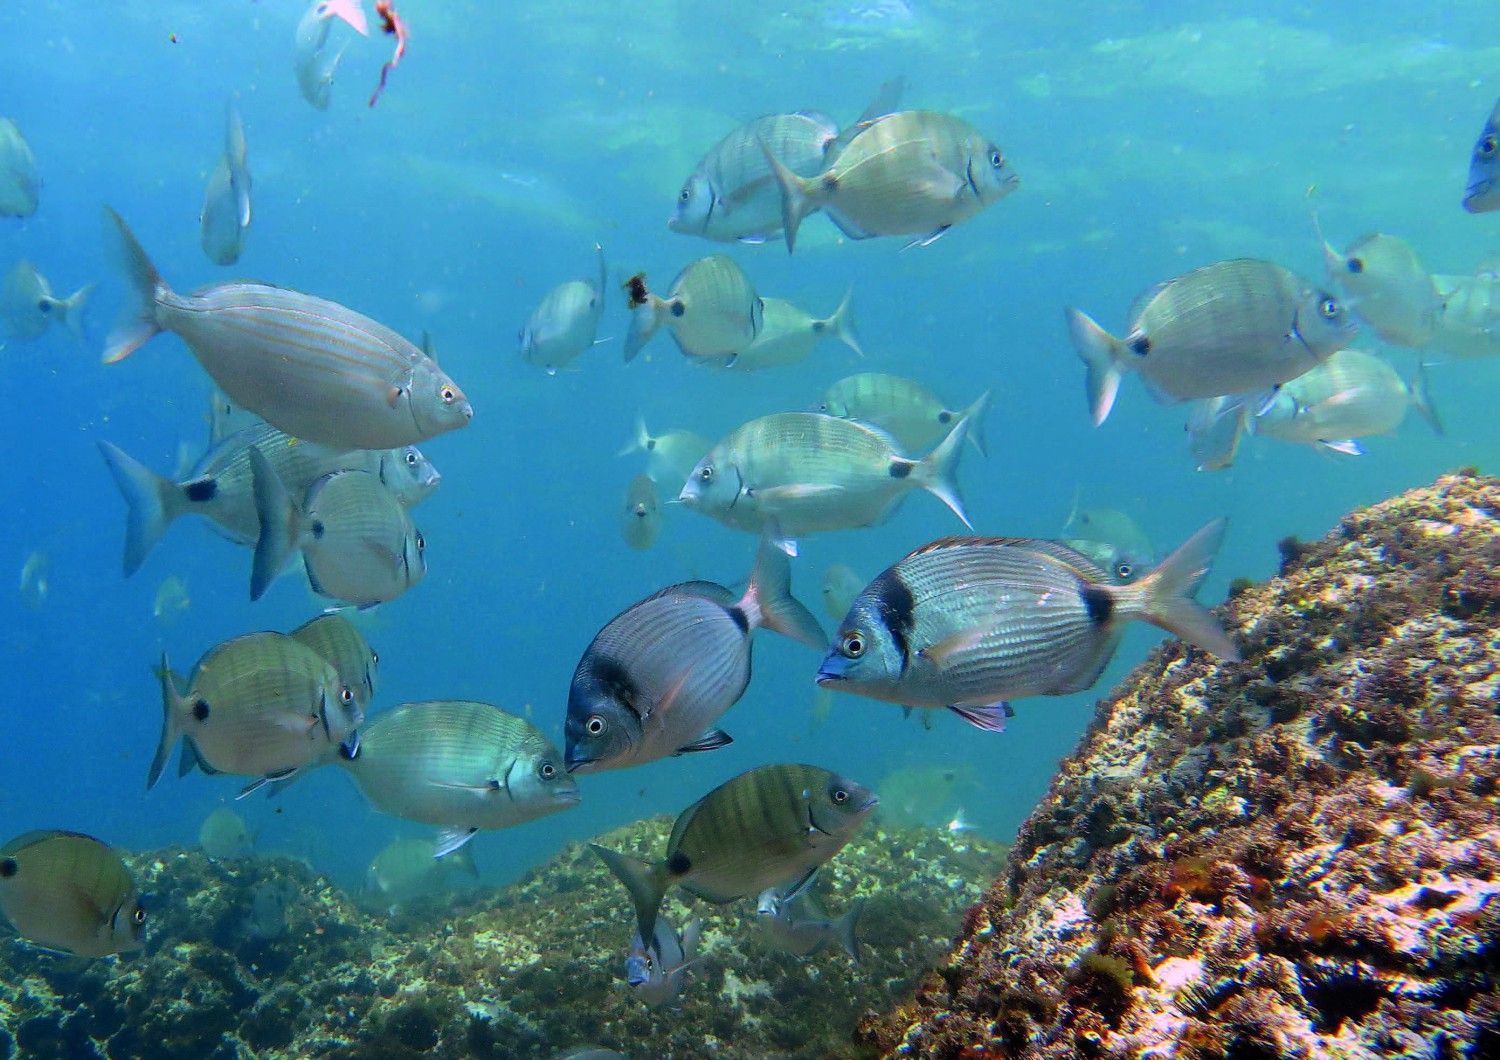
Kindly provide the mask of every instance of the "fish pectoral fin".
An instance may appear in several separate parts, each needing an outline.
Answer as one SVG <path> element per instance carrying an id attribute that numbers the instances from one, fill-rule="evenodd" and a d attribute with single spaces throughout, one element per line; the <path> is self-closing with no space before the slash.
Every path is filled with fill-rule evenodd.
<path id="1" fill-rule="evenodd" d="M 1363 448 L 1355 439 L 1330 440 L 1320 439 L 1318 444 L 1323 447 L 1332 451 L 1351 456 L 1358 456 L 1366 454 Z"/>
<path id="2" fill-rule="evenodd" d="M 950 705 L 949 709 L 972 725 L 983 730 L 993 732 L 1004 732 L 1006 719 L 1013 716 L 1013 712 L 1008 703 L 1004 701 L 998 701 L 994 703 L 981 705 Z"/>
<path id="3" fill-rule="evenodd" d="M 761 488 L 749 487 L 746 491 L 748 495 L 764 502 L 775 503 L 783 501 L 798 500 L 835 496 L 845 492 L 845 487 L 836 484 L 824 483 L 800 483 Z"/>
<path id="4" fill-rule="evenodd" d="M 673 755 L 679 755 L 696 752 L 708 751 L 724 747 L 733 742 L 732 737 L 721 729 L 710 729 L 702 735 L 699 739 L 676 750 Z"/>
<path id="5" fill-rule="evenodd" d="M 298 769 L 294 767 L 285 770 L 269 773 L 257 778 L 245 786 L 235 797 L 236 801 L 243 799 L 266 785 L 288 780 L 297 774 Z"/>
<path id="6" fill-rule="evenodd" d="M 482 794 L 487 794 L 502 789 L 499 780 L 492 780 L 477 784 L 468 784 L 438 780 L 430 780 L 426 782 L 433 786 L 446 789 L 472 792 Z"/>
<path id="7" fill-rule="evenodd" d="M 397 407 L 404 392 L 404 388 L 397 384 L 393 384 L 387 388 L 385 397 L 387 405 L 394 410 Z"/>
<path id="8" fill-rule="evenodd" d="M 438 842 L 433 856 L 434 860 L 440 859 L 464 846 L 477 832 L 478 828 L 452 828 L 441 830 L 438 835 Z"/>
<path id="9" fill-rule="evenodd" d="M 931 645 L 918 649 L 918 654 L 940 669 L 954 656 L 978 646 L 990 630 L 984 627 L 971 627 L 960 631 Z"/>
<path id="10" fill-rule="evenodd" d="M 779 892 L 779 898 L 782 905 L 789 903 L 808 890 L 816 879 L 819 867 L 815 866 L 793 882 L 786 890 Z"/>
<path id="11" fill-rule="evenodd" d="M 952 226 L 948 224 L 944 224 L 926 236 L 916 238 L 904 245 L 901 250 L 908 250 L 913 248 L 930 246 L 945 235 Z"/>

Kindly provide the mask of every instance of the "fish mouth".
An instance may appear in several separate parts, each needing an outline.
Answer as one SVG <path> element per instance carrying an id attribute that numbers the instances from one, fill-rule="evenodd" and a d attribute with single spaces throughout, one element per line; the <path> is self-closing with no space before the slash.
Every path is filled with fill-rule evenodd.
<path id="1" fill-rule="evenodd" d="M 1484 212 L 1475 210 L 1473 206 L 1474 202 L 1484 196 L 1496 191 L 1496 180 L 1488 178 L 1469 185 L 1466 189 L 1463 201 L 1464 208 L 1470 212 Z"/>
<path id="2" fill-rule="evenodd" d="M 581 770 L 587 772 L 587 767 L 599 761 L 575 746 L 565 749 L 564 760 L 565 768 L 568 773 L 572 774 Z"/>
<path id="3" fill-rule="evenodd" d="M 581 791 L 575 786 L 568 789 L 559 789 L 553 793 L 553 797 L 554 801 L 568 806 L 578 805 L 581 801 Z"/>
<path id="4" fill-rule="evenodd" d="M 846 667 L 843 658 L 836 656 L 829 656 L 821 665 L 815 676 L 815 684 L 822 686 L 847 680 L 845 671 Z"/>
<path id="5" fill-rule="evenodd" d="M 860 813 L 864 813 L 874 809 L 878 805 L 880 800 L 878 794 L 869 790 L 863 800 L 856 805 L 855 810 Z"/>

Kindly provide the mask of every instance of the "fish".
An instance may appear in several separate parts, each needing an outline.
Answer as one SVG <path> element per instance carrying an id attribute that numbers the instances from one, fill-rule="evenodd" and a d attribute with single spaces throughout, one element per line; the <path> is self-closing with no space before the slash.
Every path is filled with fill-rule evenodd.
<path id="1" fill-rule="evenodd" d="M 215 388 L 211 394 L 207 418 L 209 425 L 209 441 L 210 447 L 222 441 L 227 437 L 245 428 L 257 425 L 265 422 L 261 417 L 240 407 L 221 391 Z"/>
<path id="2" fill-rule="evenodd" d="M 1227 661 L 1239 662 L 1239 651 L 1209 612 L 1191 599 L 1223 538 L 1225 519 L 1206 525 L 1150 572 L 1127 585 L 1119 585 L 1075 550 L 1044 539 L 949 537 L 922 546 L 878 576 L 856 600 L 838 630 L 816 678 L 819 685 L 905 706 L 947 708 L 977 727 L 994 730 L 1003 724 L 1012 698 L 1075 693 L 1091 687 L 1114 654 L 1126 623 L 1143 619 Z"/>
<path id="3" fill-rule="evenodd" d="M 38 207 L 41 181 L 33 152 L 13 119 L 0 117 L 0 217 L 26 218 L 34 215 Z"/>
<path id="4" fill-rule="evenodd" d="M 217 860 L 232 860 L 246 858 L 254 853 L 255 839 L 242 817 L 228 807 L 222 806 L 212 811 L 201 824 L 198 834 L 199 846 L 209 858 Z"/>
<path id="5" fill-rule="evenodd" d="M 544 368 L 549 376 L 566 367 L 575 359 L 596 344 L 597 328 L 604 309 L 603 296 L 607 281 L 607 271 L 602 246 L 595 244 L 598 261 L 598 286 L 583 280 L 568 281 L 550 291 L 534 311 L 520 334 L 521 356 L 526 362 Z"/>
<path id="6" fill-rule="evenodd" d="M 362 36 L 368 36 L 369 30 L 366 16 L 363 9 L 362 0 L 321 0 L 316 6 L 317 15 L 322 21 L 336 18 L 344 22 Z M 377 10 L 382 6 L 377 3 Z"/>
<path id="7" fill-rule="evenodd" d="M 1132 582 L 1153 566 L 1156 558 L 1156 550 L 1150 539 L 1131 515 L 1119 510 L 1107 508 L 1081 508 L 1078 503 L 1081 493 L 1075 493 L 1074 505 L 1063 527 L 1064 532 L 1073 528 L 1077 536 L 1063 539 L 1063 543 L 1082 553 L 1120 584 Z"/>
<path id="8" fill-rule="evenodd" d="M 650 945 L 645 944 L 639 934 L 633 936 L 630 950 L 625 962 L 626 978 L 634 992 L 648 1007 L 656 1008 L 673 1001 L 680 995 L 686 978 L 687 969 L 696 962 L 703 922 L 699 917 L 689 921 L 680 935 L 666 917 L 658 916 Z"/>
<path id="9" fill-rule="evenodd" d="M 663 325 L 667 327 L 685 357 L 728 364 L 760 335 L 764 320 L 764 304 L 747 275 L 733 260 L 720 254 L 697 259 L 682 270 L 674 280 L 665 298 L 648 291 L 643 274 L 637 274 L 626 284 L 632 316 L 624 345 L 624 361 L 630 362 Z"/>
<path id="10" fill-rule="evenodd" d="M 581 793 L 554 747 L 532 723 L 484 702 L 443 700 L 407 703 L 379 715 L 338 758 L 370 803 L 384 813 L 440 828 L 432 857 L 440 858 L 460 848 L 481 830 L 503 829 L 577 806 Z"/>
<path id="11" fill-rule="evenodd" d="M 1431 342 L 1442 301 L 1432 278 L 1409 243 L 1398 237 L 1378 232 L 1363 236 L 1341 252 L 1324 240 L 1325 265 L 1330 281 L 1342 289 L 1349 308 L 1362 324 L 1368 325 L 1386 342 L 1405 347 L 1423 347 Z"/>
<path id="12" fill-rule="evenodd" d="M 191 600 L 186 583 L 179 575 L 168 575 L 159 585 L 153 599 L 152 615 L 159 623 L 168 624 L 175 622 L 191 605 Z"/>
<path id="13" fill-rule="evenodd" d="M 924 490 L 939 498 L 966 526 L 970 526 L 954 476 L 969 421 L 962 417 L 933 451 L 919 460 L 904 456 L 893 438 L 878 427 L 811 411 L 768 415 L 742 425 L 714 446 L 692 471 L 680 493 L 679 502 L 732 528 L 761 532 L 774 524 L 788 543 L 807 533 L 874 525 L 886 519 L 909 491 Z"/>
<path id="14" fill-rule="evenodd" d="M 1433 279 L 1443 301 L 1437 317 L 1431 349 L 1459 357 L 1500 356 L 1500 272 L 1480 272 L 1472 276 L 1452 275 L 1434 275 Z"/>
<path id="15" fill-rule="evenodd" d="M 653 938 L 658 911 L 668 889 L 675 884 L 709 902 L 720 904 L 751 896 L 790 880 L 807 880 L 844 847 L 879 801 L 877 794 L 847 778 L 820 767 L 801 764 L 772 764 L 750 769 L 715 788 L 678 815 L 661 861 L 649 862 L 594 844 L 589 845 L 629 893 L 636 912 L 639 939 Z"/>
<path id="16" fill-rule="evenodd" d="M 368 643 L 358 627 L 342 615 L 334 613 L 321 615 L 303 624 L 289 634 L 291 638 L 311 649 L 334 668 L 341 684 L 353 690 L 356 706 L 366 711 L 375 694 L 378 681 L 379 655 Z"/>
<path id="17" fill-rule="evenodd" d="M 742 697 L 750 682 L 752 635 L 761 626 L 821 650 L 828 638 L 814 616 L 791 595 L 790 566 L 787 556 L 768 539 L 761 542 L 745 594 L 739 598 L 717 582 L 695 581 L 665 587 L 617 615 L 598 632 L 576 666 L 569 690 L 565 727 L 565 761 L 570 772 L 585 773 L 641 765 L 667 756 L 716 749 L 732 742 L 714 723 Z"/>
<path id="18" fill-rule="evenodd" d="M 793 252 L 801 221 L 820 208 L 849 239 L 859 240 L 881 236 L 910 235 L 916 238 L 907 246 L 930 245 L 956 224 L 968 220 L 1018 188 L 1020 179 L 1000 148 L 960 118 L 943 112 L 899 111 L 871 121 L 838 152 L 821 173 L 803 177 L 785 166 L 762 142 L 761 147 L 781 194 L 782 230 L 788 252 Z"/>
<path id="19" fill-rule="evenodd" d="M 326 110 L 330 104 L 333 78 L 351 38 L 345 39 L 335 47 L 329 44 L 331 25 L 328 0 L 314 0 L 301 17 L 295 32 L 293 51 L 293 67 L 300 93 L 307 102 L 318 110 Z"/>
<path id="20" fill-rule="evenodd" d="M 45 552 L 34 551 L 29 554 L 20 571 L 18 588 L 22 600 L 31 610 L 38 610 L 44 606 L 50 593 L 50 575 L 51 563 L 50 558 Z"/>
<path id="21" fill-rule="evenodd" d="M 1244 397 L 1239 395 L 1226 395 L 1209 399 L 1202 399 L 1192 402 L 1190 416 L 1185 428 L 1189 437 L 1189 445 L 1197 470 L 1205 471 L 1223 470 L 1232 465 L 1245 432 L 1250 411 Z"/>
<path id="22" fill-rule="evenodd" d="M 408 445 L 468 425 L 474 409 L 459 387 L 414 345 L 379 323 L 332 302 L 290 290 L 252 282 L 217 284 L 184 296 L 171 291 L 119 214 L 106 206 L 107 215 L 120 242 L 132 303 L 107 341 L 104 363 L 117 363 L 163 330 L 179 335 L 221 389 L 234 401 L 292 436 L 342 449 L 380 449 Z"/>
<path id="23" fill-rule="evenodd" d="M 821 586 L 821 596 L 826 614 L 835 622 L 841 621 L 855 599 L 868 582 L 845 564 L 835 564 L 826 569 Z"/>
<path id="24" fill-rule="evenodd" d="M 660 533 L 661 517 L 658 492 L 655 482 L 648 474 L 643 473 L 636 476 L 629 484 L 621 514 L 621 535 L 631 548 L 638 550 L 648 550 L 655 542 Z"/>
<path id="25" fill-rule="evenodd" d="M 260 598 L 298 550 L 302 554 L 309 586 L 316 594 L 366 609 L 395 599 L 422 580 L 426 573 L 426 539 L 402 504 L 377 476 L 364 471 L 337 471 L 313 481 L 300 503 L 293 502 L 277 473 L 258 448 L 251 447 L 250 454 L 256 510 L 261 524 L 252 566 L 251 600 Z"/>
<path id="26" fill-rule="evenodd" d="M 960 765 L 926 763 L 896 768 L 881 778 L 875 786 L 881 800 L 879 815 L 882 824 L 888 827 L 915 829 L 932 829 L 940 826 L 949 819 L 953 809 L 964 796 L 978 792 L 978 777 L 973 765 L 966 763 Z"/>
<path id="27" fill-rule="evenodd" d="M 1072 342 L 1087 368 L 1087 394 L 1094 426 L 1102 425 L 1113 407 L 1124 373 L 1140 372 L 1156 400 L 1167 403 L 1263 390 L 1293 379 L 1351 342 L 1358 331 L 1342 301 L 1276 263 L 1255 259 L 1234 259 L 1199 268 L 1150 289 L 1137 300 L 1128 334 L 1123 339 L 1110 334 L 1083 312 L 1069 306 L 1065 313 Z"/>
<path id="28" fill-rule="evenodd" d="M 432 857 L 433 841 L 426 838 L 404 837 L 392 841 L 379 852 L 371 862 L 366 873 L 364 887 L 366 893 L 379 896 L 389 902 L 392 909 L 400 908 L 422 898 L 443 893 L 450 888 L 456 875 L 462 873 L 472 880 L 479 879 L 478 869 L 473 859 L 471 847 L 467 845 L 440 859 Z"/>
<path id="29" fill-rule="evenodd" d="M 676 483 L 684 482 L 703 455 L 712 448 L 712 440 L 690 431 L 673 429 L 658 435 L 652 435 L 643 417 L 637 415 L 634 438 L 619 450 L 618 456 L 626 456 L 636 452 L 645 452 L 647 456 L 647 473 L 654 481 Z"/>
<path id="30" fill-rule="evenodd" d="M 984 420 L 991 394 L 987 390 L 962 411 L 949 408 L 928 388 L 910 379 L 883 373 L 859 373 L 838 380 L 828 388 L 813 410 L 841 418 L 860 420 L 883 429 L 893 437 L 904 452 L 910 453 L 931 448 L 945 437 L 959 419 L 967 418 L 970 425 L 967 437 L 981 455 L 988 455 L 984 432 Z"/>
<path id="31" fill-rule="evenodd" d="M 58 299 L 52 293 L 48 282 L 29 261 L 22 260 L 7 274 L 4 286 L 0 291 L 0 315 L 12 337 L 25 340 L 35 339 L 43 335 L 54 321 L 61 322 L 75 338 L 83 340 L 84 312 L 95 285 L 88 284 L 65 299 Z"/>
<path id="32" fill-rule="evenodd" d="M 237 109 L 232 101 L 227 105 L 225 143 L 223 152 L 217 161 L 208 183 L 200 216 L 200 244 L 210 261 L 218 265 L 229 265 L 237 262 L 242 252 L 245 235 L 251 220 L 251 176 L 248 166 L 247 148 L 243 126 Z"/>
<path id="33" fill-rule="evenodd" d="M 1500 210 L 1500 100 L 1497 101 L 1473 147 L 1464 196 L 1462 202 L 1465 210 L 1471 213 L 1480 213 Z M 3 148 L 0 148 L 0 159 L 3 159 Z M 0 144 L 4 136 L 0 135 Z"/>
<path id="34" fill-rule="evenodd" d="M 253 449 L 262 454 L 292 496 L 303 497 L 313 482 L 340 470 L 372 473 L 402 506 L 413 507 L 427 497 L 440 481 L 440 474 L 414 445 L 392 450 L 340 450 L 296 439 L 262 421 L 258 421 L 212 446 L 176 481 L 156 473 L 111 443 L 101 440 L 96 444 L 127 506 L 123 568 L 127 578 L 140 568 L 175 520 L 188 513 L 206 517 L 230 540 L 242 545 L 255 545 L 261 530 L 255 502 L 250 454 Z"/>
<path id="35" fill-rule="evenodd" d="M 1348 455 L 1360 455 L 1363 451 L 1356 438 L 1393 432 L 1400 426 L 1409 410 L 1415 409 L 1439 435 L 1444 429 L 1429 397 L 1425 372 L 1421 367 L 1410 381 L 1404 379 L 1382 358 L 1360 350 L 1346 349 L 1279 389 L 1272 401 L 1254 415 L 1249 424 L 1255 433 L 1292 442 L 1317 445 Z"/>
<path id="36" fill-rule="evenodd" d="M 825 318 L 816 318 L 789 301 L 768 297 L 763 298 L 763 319 L 761 331 L 751 343 L 737 354 L 725 367 L 735 371 L 753 371 L 796 364 L 808 358 L 823 338 L 835 337 L 858 356 L 863 356 L 852 313 L 852 288 L 831 315 Z"/>
<path id="37" fill-rule="evenodd" d="M 117 852 L 94 837 L 74 832 L 46 830 L 24 833 L 0 847 L 0 911 L 21 937 L 41 948 L 93 959 L 143 949 L 147 916 L 133 879 Z"/>
<path id="38" fill-rule="evenodd" d="M 768 941 L 778 950 L 800 958 L 812 957 L 831 944 L 841 949 L 857 964 L 860 956 L 860 947 L 856 932 L 858 920 L 866 901 L 862 897 L 853 899 L 842 916 L 834 920 L 809 888 L 789 898 L 781 889 L 773 887 L 761 892 L 757 900 L 758 919 Z"/>

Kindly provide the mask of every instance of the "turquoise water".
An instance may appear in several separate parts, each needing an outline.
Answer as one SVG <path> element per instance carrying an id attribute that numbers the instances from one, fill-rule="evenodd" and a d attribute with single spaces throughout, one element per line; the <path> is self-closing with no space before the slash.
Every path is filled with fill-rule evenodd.
<path id="1" fill-rule="evenodd" d="M 94 448 L 104 438 L 165 472 L 182 442 L 201 447 L 210 382 L 176 337 L 159 337 L 121 365 L 102 366 L 97 355 L 123 292 L 99 222 L 104 202 L 121 211 L 177 289 L 247 276 L 339 301 L 415 338 L 424 330 L 477 409 L 471 427 L 422 444 L 444 481 L 419 514 L 431 567 L 423 585 L 361 620 L 383 663 L 377 710 L 412 699 L 472 697 L 531 715 L 560 747 L 569 676 L 595 631 L 619 610 L 667 583 L 698 576 L 733 584 L 749 571 L 754 541 L 686 510 L 671 510 L 658 547 L 636 554 L 619 538 L 617 509 L 640 461 L 615 456 L 637 417 L 717 438 L 753 416 L 806 406 L 850 370 L 886 370 L 920 379 L 956 406 L 992 388 L 988 460 L 966 453 L 958 477 L 980 533 L 1056 536 L 1074 500 L 1131 511 L 1163 552 L 1218 515 L 1230 517 L 1229 537 L 1200 599 L 1216 603 L 1232 578 L 1273 572 L 1278 538 L 1322 533 L 1344 513 L 1464 463 L 1493 467 L 1500 427 L 1492 411 L 1496 361 L 1438 362 L 1429 371 L 1448 434 L 1437 438 L 1415 420 L 1353 460 L 1253 437 L 1230 472 L 1196 473 L 1186 451 L 1182 409 L 1155 405 L 1132 378 L 1105 427 L 1091 427 L 1061 309 L 1076 304 L 1117 328 L 1142 288 L 1195 266 L 1239 255 L 1271 258 L 1314 278 L 1322 267 L 1304 193 L 1315 184 L 1324 226 L 1337 244 L 1376 229 L 1409 238 L 1434 272 L 1470 273 L 1500 253 L 1500 220 L 1459 210 L 1469 148 L 1500 87 L 1492 4 L 1265 5 L 1253 20 L 1227 5 L 1076 4 L 1068 14 L 982 3 L 631 4 L 401 4 L 413 41 L 378 107 L 365 105 L 390 44 L 378 38 L 351 46 L 324 113 L 299 98 L 289 59 L 300 3 L 244 3 L 7 4 L 0 12 L 0 110 L 23 128 L 46 181 L 38 214 L 0 223 L 0 269 L 29 257 L 61 293 L 100 280 L 83 344 L 60 330 L 3 348 L 9 462 L 0 550 L 12 573 L 0 605 L 6 695 L 0 708 L 0 821 L 7 835 L 42 826 L 82 830 L 129 849 L 194 843 L 199 822 L 242 782 L 196 775 L 143 790 L 160 718 L 152 665 L 165 648 L 180 670 L 222 639 L 255 629 L 291 629 L 323 606 L 292 576 L 250 604 L 247 553 L 185 518 L 130 581 L 119 573 L 124 506 Z M 661 285 L 693 258 L 725 249 L 665 228 L 680 183 L 715 140 L 757 114 L 814 107 L 846 123 L 894 75 L 908 78 L 907 106 L 954 111 L 1004 146 L 1022 188 L 932 246 L 900 252 L 901 239 L 848 243 L 815 217 L 790 259 L 779 243 L 728 249 L 761 291 L 828 313 L 851 284 L 867 359 L 828 343 L 801 365 L 743 377 L 691 366 L 663 338 L 623 365 L 624 293 L 611 289 L 598 347 L 556 378 L 521 363 L 514 339 L 535 303 L 560 281 L 593 276 L 592 243 L 604 244 L 613 286 L 640 269 Z M 1157 633 L 1134 627 L 1094 692 L 1021 702 L 1007 733 L 983 735 L 944 714 L 928 730 L 887 705 L 843 697 L 820 726 L 811 717 L 817 654 L 774 635 L 758 636 L 755 681 L 722 725 L 736 737 L 728 749 L 585 778 L 580 808 L 474 841 L 486 879 L 506 880 L 569 841 L 651 813 L 675 812 L 727 778 L 766 761 L 812 761 L 874 785 L 896 768 L 973 766 L 981 784 L 963 810 L 988 835 L 1012 833 L 1091 717 L 1094 700 L 1144 655 Z M 238 803 L 266 849 L 291 852 L 351 884 L 392 835 L 417 831 L 367 809 L 346 776 L 325 769 L 279 797 Z M 823 569 L 842 561 L 869 577 L 917 545 L 961 528 L 932 497 L 912 496 L 886 525 L 805 539 L 793 587 L 815 609 Z M 254 178 L 255 218 L 239 265 L 216 269 L 198 249 L 198 213 L 231 95 L 244 117 Z M 190 610 L 169 625 L 152 617 L 156 587 L 175 574 L 189 586 Z M 49 593 L 34 607 L 16 587 L 32 553 L 50 560 Z"/>

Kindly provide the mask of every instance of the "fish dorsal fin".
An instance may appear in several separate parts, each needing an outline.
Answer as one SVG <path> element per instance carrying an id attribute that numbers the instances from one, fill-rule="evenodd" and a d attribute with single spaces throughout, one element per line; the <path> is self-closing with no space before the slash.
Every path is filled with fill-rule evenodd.
<path id="1" fill-rule="evenodd" d="M 1002 547 L 1031 552 L 1053 560 L 1069 568 L 1082 579 L 1093 582 L 1109 581 L 1107 573 L 1085 555 L 1063 542 L 1049 539 L 998 536 L 986 537 L 955 535 L 934 540 L 908 554 L 907 559 L 920 555 L 960 547 L 984 548 L 989 547 Z"/>
<path id="2" fill-rule="evenodd" d="M 1169 280 L 1156 283 L 1146 289 L 1132 302 L 1128 314 L 1128 320 L 1132 329 L 1148 305 L 1175 281 Z"/>
<path id="3" fill-rule="evenodd" d="M 14 855 L 45 841 L 65 837 L 86 840 L 108 850 L 107 844 L 92 836 L 83 833 L 67 830 L 45 829 L 27 832 L 13 839 L 0 849 L 0 854 Z"/>

